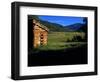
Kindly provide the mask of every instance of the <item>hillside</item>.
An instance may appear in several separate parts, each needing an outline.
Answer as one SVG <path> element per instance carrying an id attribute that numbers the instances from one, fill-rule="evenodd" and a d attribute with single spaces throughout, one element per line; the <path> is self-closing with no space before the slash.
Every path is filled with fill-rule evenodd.
<path id="1" fill-rule="evenodd" d="M 82 27 L 83 27 L 84 24 L 78 23 L 77 23 L 70 25 L 64 27 L 67 28 L 68 28 L 74 31 L 76 31 L 80 29 Z"/>
<path id="2" fill-rule="evenodd" d="M 64 32 L 69 31 L 71 30 L 67 28 L 63 28 L 63 26 L 59 24 L 53 23 L 39 19 L 39 17 L 35 15 L 29 15 L 28 18 L 28 20 L 36 19 L 38 21 L 42 24 L 46 26 L 49 30 L 55 32 L 55 31 L 60 32 Z"/>
<path id="3" fill-rule="evenodd" d="M 40 20 L 40 23 L 46 26 L 46 28 L 47 26 L 50 31 L 54 31 L 63 32 L 70 31 L 70 29 L 69 28 L 65 28 L 61 25 L 59 24 L 53 23 L 46 21 Z"/>

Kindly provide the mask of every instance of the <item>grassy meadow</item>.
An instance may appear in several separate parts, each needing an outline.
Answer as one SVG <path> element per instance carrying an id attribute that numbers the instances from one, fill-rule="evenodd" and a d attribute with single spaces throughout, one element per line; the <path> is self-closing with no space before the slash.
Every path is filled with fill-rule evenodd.
<path id="1" fill-rule="evenodd" d="M 47 45 L 43 46 L 45 45 L 38 47 L 36 50 L 35 48 L 36 52 L 38 50 L 42 50 L 44 51 L 47 50 L 45 51 L 50 50 L 58 50 L 71 48 L 80 46 L 86 44 L 85 40 L 84 42 L 85 33 L 83 32 L 52 32 L 48 33 L 48 40 Z"/>

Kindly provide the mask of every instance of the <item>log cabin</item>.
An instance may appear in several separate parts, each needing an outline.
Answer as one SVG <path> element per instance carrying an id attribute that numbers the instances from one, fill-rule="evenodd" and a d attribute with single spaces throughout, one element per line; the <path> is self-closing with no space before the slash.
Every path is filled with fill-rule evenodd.
<path id="1" fill-rule="evenodd" d="M 37 21 L 34 19 L 33 20 L 33 47 L 36 48 L 42 45 L 42 46 L 47 45 L 48 31 L 49 31 L 46 26 L 45 26 L 41 24 Z"/>

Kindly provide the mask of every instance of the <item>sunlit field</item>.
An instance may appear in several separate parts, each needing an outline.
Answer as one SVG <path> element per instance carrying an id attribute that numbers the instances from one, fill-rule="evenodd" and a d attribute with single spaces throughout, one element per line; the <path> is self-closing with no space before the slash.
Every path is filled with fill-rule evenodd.
<path id="1" fill-rule="evenodd" d="M 45 45 L 39 47 L 36 49 L 33 50 L 56 50 L 65 49 L 77 47 L 83 45 L 87 43 L 84 41 L 85 33 L 81 32 L 50 32 L 48 35 L 48 40 L 47 45 L 43 46 Z"/>

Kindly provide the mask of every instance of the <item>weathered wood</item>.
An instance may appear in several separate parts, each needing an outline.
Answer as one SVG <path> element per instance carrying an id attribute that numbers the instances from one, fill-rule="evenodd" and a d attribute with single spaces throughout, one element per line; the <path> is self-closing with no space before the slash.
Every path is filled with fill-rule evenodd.
<path id="1" fill-rule="evenodd" d="M 36 48 L 40 46 L 41 45 L 47 45 L 47 41 L 48 33 L 48 29 L 46 28 L 47 27 L 41 24 L 35 20 L 33 18 L 33 47 Z"/>

